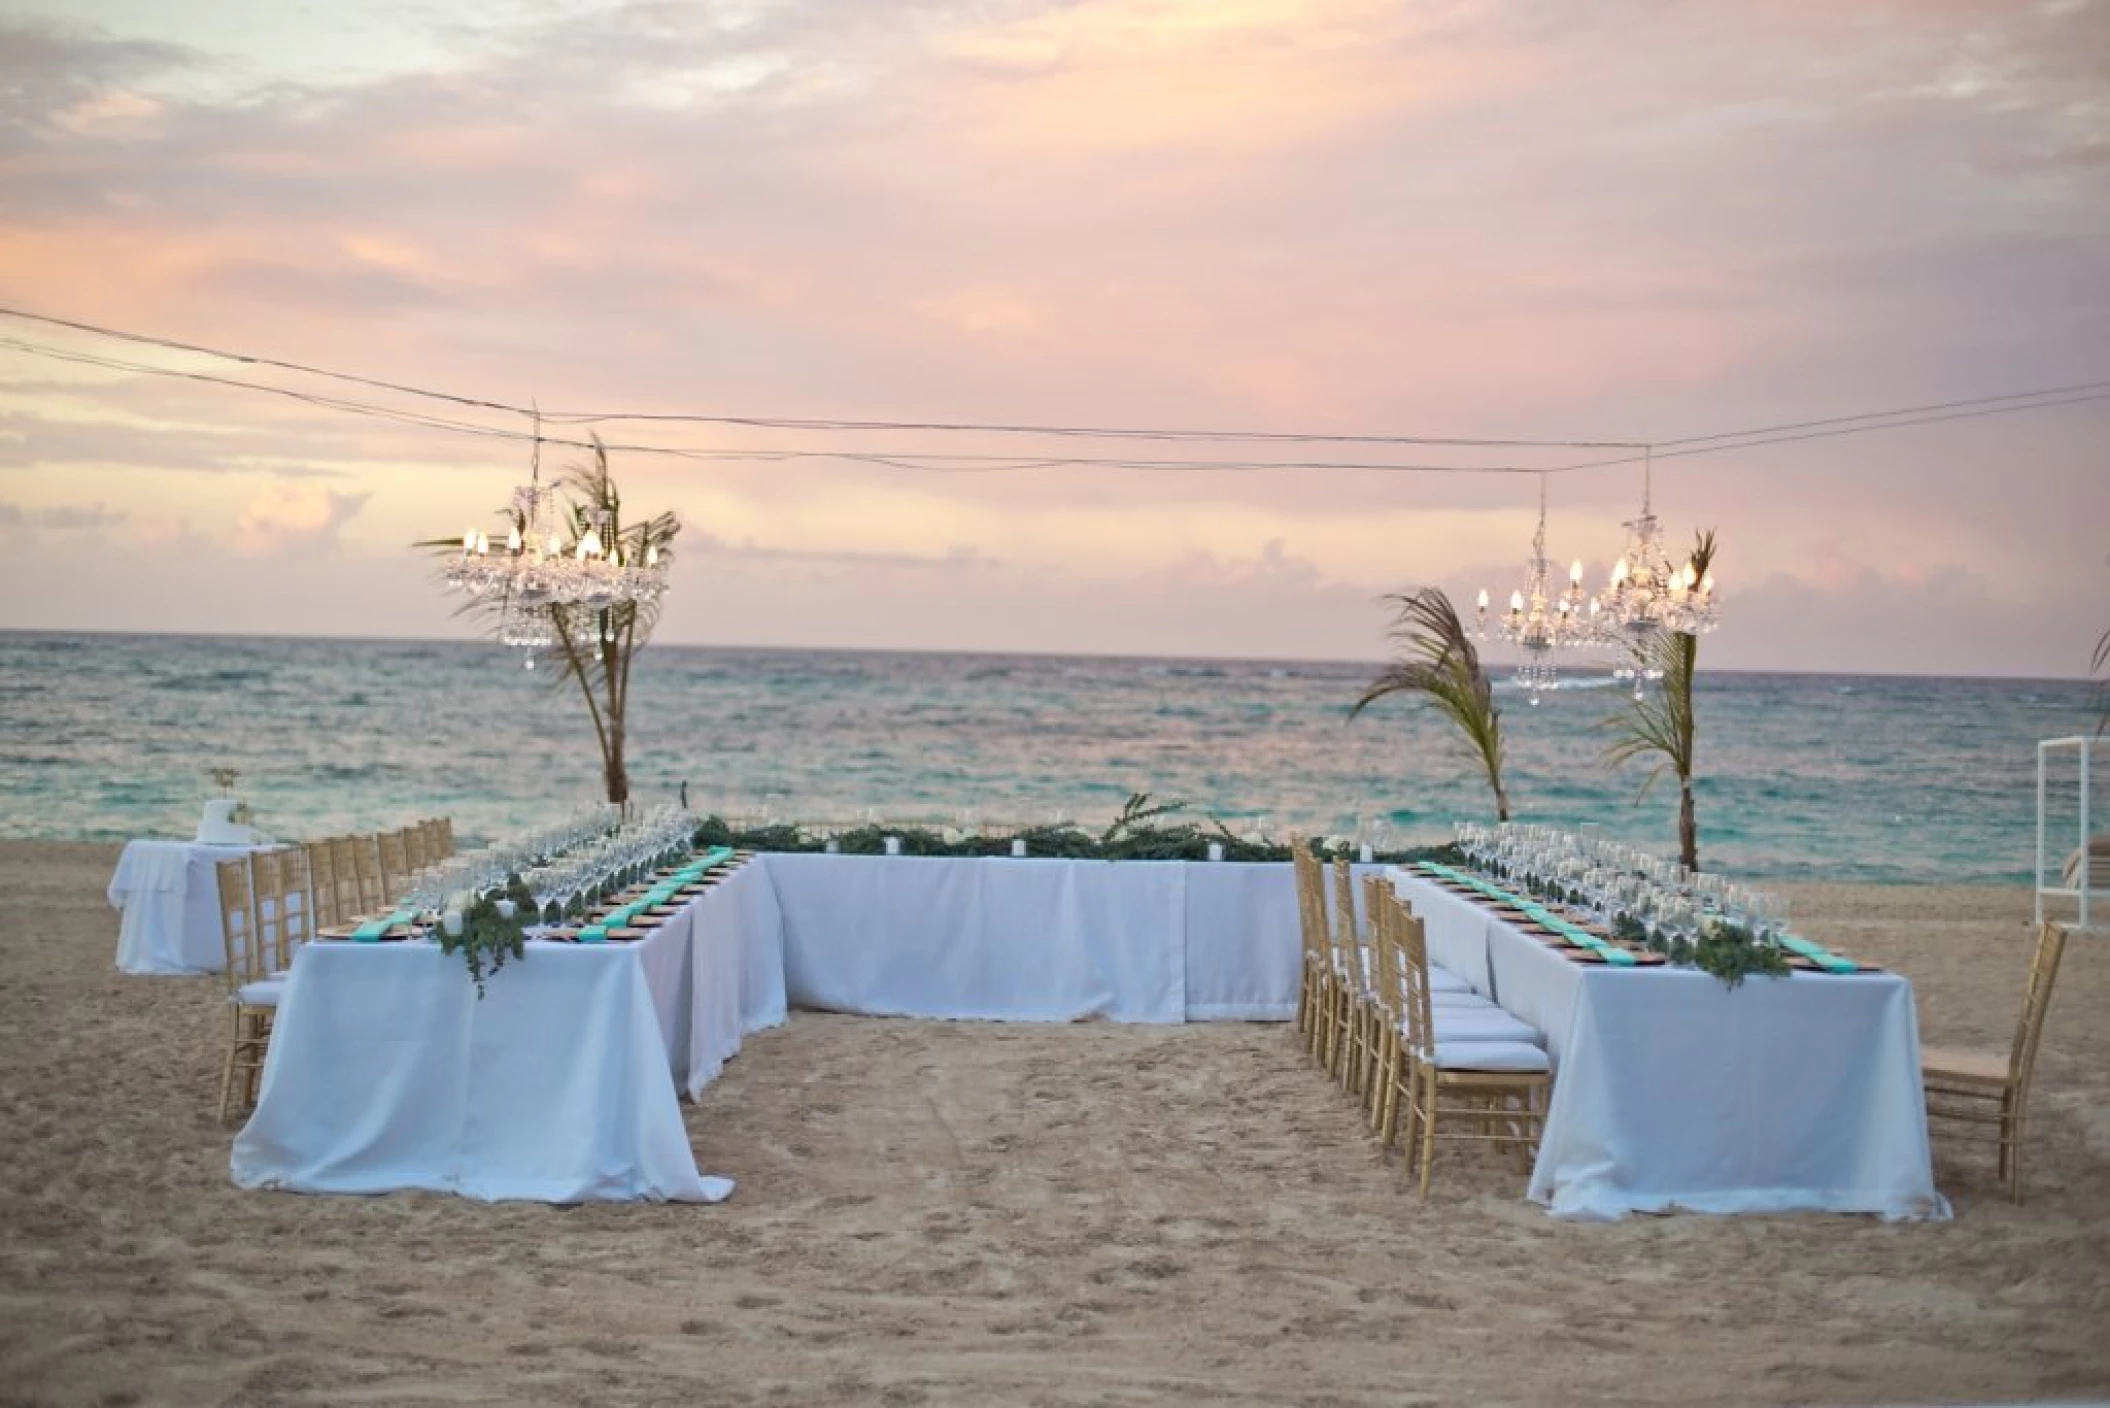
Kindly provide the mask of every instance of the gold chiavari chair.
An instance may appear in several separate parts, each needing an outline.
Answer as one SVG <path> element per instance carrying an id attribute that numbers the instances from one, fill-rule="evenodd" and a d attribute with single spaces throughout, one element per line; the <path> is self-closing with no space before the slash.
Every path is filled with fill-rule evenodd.
<path id="1" fill-rule="evenodd" d="M 1373 1046 L 1370 1079 L 1365 1101 L 1366 1114 L 1387 1148 L 1398 1135 L 1398 1093 L 1403 1073 L 1405 928 L 1412 927 L 1422 952 L 1426 954 L 1426 928 L 1405 898 L 1397 898 L 1383 878 L 1371 874 L 1364 879 L 1365 913 L 1370 916 L 1371 987 L 1373 1010 Z M 1472 991 L 1464 981 L 1433 966 L 1426 968 L 1428 994 L 1437 1042 L 1523 1040 L 1536 1045 L 1537 1032 Z"/>
<path id="2" fill-rule="evenodd" d="M 2023 1162 L 2028 1097 L 2050 997 L 2068 934 L 2059 923 L 2046 921 L 2039 929 L 2016 1033 L 2008 1054 L 1922 1047 L 1922 1073 L 1929 1118 L 1940 1122 L 1952 1137 L 1992 1141 L 1998 1144 L 1998 1172 L 2014 1204 L 2024 1201 Z"/>
<path id="3" fill-rule="evenodd" d="M 388 908 L 388 892 L 379 849 L 379 836 L 364 835 L 351 838 L 351 850 L 357 886 L 357 905 L 354 913 L 362 915 L 378 915 Z"/>
<path id="4" fill-rule="evenodd" d="M 1419 1196 L 1426 1201 L 1438 1137 L 1491 1143 L 1527 1159 L 1535 1148 L 1552 1080 L 1550 1063 L 1543 1048 L 1519 1040 L 1444 1040 L 1438 1029 L 1428 983 L 1428 960 L 1423 931 L 1394 896 L 1382 897 L 1400 950 L 1401 1003 L 1405 1014 L 1395 1100 L 1404 1104 L 1408 1172 L 1419 1166 Z"/>
<path id="5" fill-rule="evenodd" d="M 420 821 L 405 828 L 401 833 L 405 852 L 405 875 L 413 874 L 426 868 L 432 861 L 429 851 L 429 836 L 426 822 Z"/>
<path id="6" fill-rule="evenodd" d="M 327 841 L 306 843 L 302 848 L 308 870 L 313 908 L 312 913 L 314 926 L 338 924 L 344 917 L 338 910 L 339 900 L 333 846 Z"/>
<path id="7" fill-rule="evenodd" d="M 361 853 L 371 851 L 371 839 L 354 836 L 331 838 L 328 843 L 335 880 L 337 922 L 346 922 L 356 917 L 375 912 L 380 908 L 377 894 L 372 904 L 367 903 L 364 892 L 366 871 L 361 867 Z M 376 865 L 367 867 L 378 878 L 378 869 Z"/>
<path id="8" fill-rule="evenodd" d="M 315 909 L 306 852 L 298 847 L 257 853 L 252 858 L 252 888 L 256 901 L 255 922 L 259 946 L 270 972 L 283 973 L 290 968 L 295 951 L 313 937 Z"/>
<path id="9" fill-rule="evenodd" d="M 455 845 L 451 817 L 436 818 L 434 823 L 438 832 L 438 855 L 442 860 L 455 855 Z"/>
<path id="10" fill-rule="evenodd" d="M 1354 967 L 1360 959 L 1350 939 L 1354 931 L 1352 913 L 1346 928 L 1341 925 L 1337 900 L 1329 912 L 1325 892 L 1328 887 L 1325 863 L 1313 855 L 1312 864 L 1319 896 L 1316 907 L 1327 947 L 1327 967 L 1329 982 L 1320 1055 L 1321 1065 L 1338 1080 L 1347 1066 L 1357 1009 L 1357 996 L 1366 979 L 1366 971 Z"/>
<path id="11" fill-rule="evenodd" d="M 1345 857 L 1336 856 L 1332 863 L 1335 939 L 1335 949 L 1342 957 L 1348 977 L 1347 999 L 1340 1016 L 1340 1043 L 1335 1074 L 1345 1089 L 1359 1095 L 1366 1090 L 1375 1054 L 1375 1004 L 1371 980 L 1373 963 L 1366 941 L 1366 929 L 1358 920 L 1351 867 Z"/>
<path id="12" fill-rule="evenodd" d="M 1306 839 L 1293 836 L 1290 841 L 1296 889 L 1302 957 L 1297 1027 L 1310 1054 L 1320 1055 L 1333 989 L 1322 875 Z"/>
<path id="13" fill-rule="evenodd" d="M 223 929 L 224 978 L 230 1015 L 230 1028 L 224 1060 L 219 1116 L 224 1123 L 233 1109 L 253 1106 L 280 992 L 280 984 L 269 972 L 257 922 L 257 909 L 251 881 L 252 857 L 246 855 L 218 862 L 216 877 Z M 237 1082 L 242 1090 L 240 1107 L 235 1104 Z"/>
<path id="14" fill-rule="evenodd" d="M 375 841 L 383 894 L 382 905 L 387 905 L 406 890 L 409 871 L 404 832 L 398 831 L 385 831 L 377 834 Z"/>

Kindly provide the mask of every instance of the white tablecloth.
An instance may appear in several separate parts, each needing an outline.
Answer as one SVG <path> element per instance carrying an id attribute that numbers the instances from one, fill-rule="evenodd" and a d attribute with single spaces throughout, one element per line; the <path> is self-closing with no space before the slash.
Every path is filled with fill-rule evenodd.
<path id="1" fill-rule="evenodd" d="M 1543 1032 L 1558 1074 L 1529 1194 L 1561 1216 L 1607 1217 L 1676 1207 L 1705 1212 L 1816 1210 L 1875 1213 L 1892 1218 L 1948 1216 L 1948 1207 L 1933 1185 L 1910 982 L 1890 973 L 1749 978 L 1734 990 L 1701 971 L 1655 967 L 1623 970 L 1577 963 L 1486 910 L 1400 870 L 1392 881 L 1425 921 L 1432 956 Z"/>
<path id="2" fill-rule="evenodd" d="M 241 856 L 266 847 L 211 845 L 169 840 L 140 839 L 127 842 L 107 891 L 109 903 L 122 912 L 116 964 L 124 973 L 174 975 L 220 972 L 226 964 L 215 873 L 218 861 Z"/>
<path id="3" fill-rule="evenodd" d="M 1123 1022 L 1179 1022 L 1185 1019 L 1184 884 L 1181 866 L 1039 859 L 968 859 L 779 854 L 764 858 L 782 911 L 786 989 L 794 1005 L 844 1012 L 965 1019 L 1064 1021 L 1100 1016 Z"/>
<path id="4" fill-rule="evenodd" d="M 1301 963 L 1293 868 L 1286 863 L 1110 862 L 1038 858 L 937 858 L 775 854 L 764 857 L 783 914 L 786 983 L 796 1005 L 846 1012 L 998 1020 L 1073 1020 L 1097 1016 L 1119 1021 L 1288 1020 L 1296 1010 Z"/>
<path id="5" fill-rule="evenodd" d="M 739 1045 L 742 1032 L 783 1019 L 782 987 L 750 967 L 777 967 L 772 893 L 760 869 L 750 867 L 707 890 L 649 938 L 621 945 L 536 944 L 489 979 L 481 1001 L 460 960 L 427 943 L 315 943 L 299 951 L 279 1011 L 255 1113 L 235 1141 L 231 1169 L 237 1185 L 347 1194 L 424 1188 L 486 1199 L 717 1201 L 731 1191 L 729 1181 L 699 1175 L 679 1108 L 677 1086 L 699 1093 Z"/>

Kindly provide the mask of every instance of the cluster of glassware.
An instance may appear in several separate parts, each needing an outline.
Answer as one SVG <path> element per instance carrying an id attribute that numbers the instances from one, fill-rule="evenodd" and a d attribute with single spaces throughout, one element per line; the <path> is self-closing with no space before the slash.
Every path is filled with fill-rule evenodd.
<path id="1" fill-rule="evenodd" d="M 638 882 L 663 865 L 689 854 L 697 819 L 679 806 L 668 805 L 650 816 L 634 819 L 586 844 L 560 852 L 520 872 L 543 922 L 553 924 L 566 915 L 576 915 L 587 905 Z"/>
<path id="2" fill-rule="evenodd" d="M 522 879 L 543 922 L 553 923 L 587 903 L 642 878 L 663 863 L 688 854 L 697 819 L 687 811 L 671 804 L 649 815 L 626 818 L 620 806 L 595 803 L 556 822 L 518 834 L 479 850 L 460 853 L 412 875 L 403 906 L 427 914 L 443 915 L 459 909 L 466 898 L 504 894 L 513 876 Z"/>
<path id="3" fill-rule="evenodd" d="M 1601 837 L 1538 824 L 1458 822 L 1455 829 L 1458 847 L 1471 865 L 1540 900 L 1563 903 L 1616 932 L 1623 924 L 1638 925 L 1653 945 L 1692 940 L 1727 924 L 1771 944 L 1790 932 L 1788 900 Z"/>

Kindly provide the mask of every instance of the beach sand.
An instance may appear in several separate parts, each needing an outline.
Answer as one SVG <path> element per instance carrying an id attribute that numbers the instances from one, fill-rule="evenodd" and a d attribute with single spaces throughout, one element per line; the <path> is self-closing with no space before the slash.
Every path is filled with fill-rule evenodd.
<path id="1" fill-rule="evenodd" d="M 1285 1025 L 997 1026 L 796 1014 L 786 1028 L 758 1035 L 687 1117 L 702 1167 L 741 1181 L 725 1206 L 480 1204 L 436 1195 L 325 1198 L 237 1191 L 215 1107 L 223 1027 L 219 980 L 127 977 L 113 970 L 117 916 L 102 901 L 115 846 L 5 842 L 0 877 L 12 901 L 0 926 L 0 1403 L 1423 1403 L 1970 1402 L 2110 1397 L 2110 939 L 2075 939 L 2060 978 L 2037 1077 L 2029 1203 L 2015 1208 L 1998 1191 L 1988 1146 L 1937 1142 L 1937 1175 L 1955 1221 L 1891 1224 L 1856 1216 L 1636 1217 L 1617 1224 L 1566 1224 L 1522 1200 L 1522 1175 L 1492 1158 L 1445 1152 L 1430 1202 L 1420 1206 Z M 1836 948 L 1911 976 L 1928 1042 L 2007 1047 L 2027 965 L 2029 896 L 2020 890 L 1808 886 L 1791 890 L 1799 923 Z"/>

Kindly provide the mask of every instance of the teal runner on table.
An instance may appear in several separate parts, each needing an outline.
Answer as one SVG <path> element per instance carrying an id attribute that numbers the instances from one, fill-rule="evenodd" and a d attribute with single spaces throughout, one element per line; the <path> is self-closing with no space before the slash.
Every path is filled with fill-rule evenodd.
<path id="1" fill-rule="evenodd" d="M 1531 920 L 1599 956 L 1613 967 L 1638 967 L 1639 960 L 1631 952 L 1610 944 L 1546 909 L 1543 905 L 1512 893 L 1472 875 L 1435 862 L 1420 862 L 1421 869 L 1465 885 L 1488 897 L 1515 905 Z"/>
<path id="2" fill-rule="evenodd" d="M 578 933 L 578 941 L 589 944 L 606 942 L 610 930 L 621 928 L 646 909 L 670 902 L 681 885 L 693 882 L 734 855 L 729 847 L 714 847 L 682 866 L 670 879 L 663 881 L 640 898 L 618 907 L 594 923 L 584 926 Z"/>

